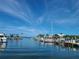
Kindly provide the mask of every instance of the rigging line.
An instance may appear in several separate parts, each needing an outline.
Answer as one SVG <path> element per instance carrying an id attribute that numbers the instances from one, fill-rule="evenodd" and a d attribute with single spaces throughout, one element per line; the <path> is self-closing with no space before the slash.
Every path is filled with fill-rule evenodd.
<path id="1" fill-rule="evenodd" d="M 46 14 L 47 20 L 48 18 L 48 5 L 47 0 L 44 0 L 45 4 L 45 8 Z M 51 32 L 50 28 L 48 32 L 51 33 Z M 48 28 L 49 28 L 49 27 L 48 26 Z"/>
<path id="2" fill-rule="evenodd" d="M 50 27 L 49 32 L 50 34 L 54 33 L 54 29 L 52 28 L 53 26 L 52 18 L 51 21 L 49 17 L 51 16 L 48 15 L 49 11 L 48 1 L 46 0 L 44 0 L 45 2 L 46 14 L 48 21 L 49 19 Z M 53 31 L 53 32 L 52 33 L 52 31 Z"/>

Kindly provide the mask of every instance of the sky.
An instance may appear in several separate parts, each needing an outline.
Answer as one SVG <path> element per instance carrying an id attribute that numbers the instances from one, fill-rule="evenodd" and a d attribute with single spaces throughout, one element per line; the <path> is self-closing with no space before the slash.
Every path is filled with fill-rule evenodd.
<path id="1" fill-rule="evenodd" d="M 51 34 L 59 33 L 70 34 L 79 34 L 79 0 L 0 0 L 0 32 L 9 33 L 18 33 L 16 34 L 24 33 L 26 35 L 31 36 L 39 34 L 48 34 L 46 33 Z"/>

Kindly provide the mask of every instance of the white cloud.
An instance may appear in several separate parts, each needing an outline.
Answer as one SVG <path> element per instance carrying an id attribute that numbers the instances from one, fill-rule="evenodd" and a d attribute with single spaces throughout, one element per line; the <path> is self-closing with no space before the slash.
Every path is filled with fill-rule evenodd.
<path id="1" fill-rule="evenodd" d="M 63 25 L 72 25 L 72 26 L 78 23 L 78 19 L 76 18 L 67 18 L 65 19 L 58 19 L 54 20 L 55 25 L 56 24 Z"/>
<path id="2" fill-rule="evenodd" d="M 0 31 L 0 32 L 11 33 L 19 34 L 24 33 L 24 35 L 28 34 L 26 35 L 30 36 L 36 35 L 41 33 L 45 33 L 49 32 L 45 29 L 39 29 L 31 27 L 27 27 L 23 26 L 19 27 L 13 26 L 9 26 L 2 28 L 0 27 L 1 28 Z M 42 30 L 42 31 L 41 32 L 41 30 Z"/>
<path id="3" fill-rule="evenodd" d="M 20 18 L 25 21 L 29 23 L 31 23 L 30 20 L 30 19 L 32 15 L 31 11 L 29 6 L 27 5 L 24 7 L 21 3 L 21 2 L 16 1 L 18 0 L 0 0 L 0 11 L 2 11 L 10 14 L 19 18 Z M 26 11 L 27 11 L 27 12 L 26 13 Z"/>

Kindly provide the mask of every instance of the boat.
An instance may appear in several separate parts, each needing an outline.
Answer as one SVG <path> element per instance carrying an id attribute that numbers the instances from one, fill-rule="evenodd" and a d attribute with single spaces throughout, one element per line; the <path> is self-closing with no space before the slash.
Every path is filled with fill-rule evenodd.
<path id="1" fill-rule="evenodd" d="M 6 43 L 7 41 L 7 37 L 4 35 L 6 34 L 0 33 L 0 43 Z"/>

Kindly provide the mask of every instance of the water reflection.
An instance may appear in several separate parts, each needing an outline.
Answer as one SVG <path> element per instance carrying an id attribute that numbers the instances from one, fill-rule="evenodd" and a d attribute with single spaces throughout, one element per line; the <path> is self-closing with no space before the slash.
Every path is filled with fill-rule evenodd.
<path id="1" fill-rule="evenodd" d="M 57 50 L 59 50 L 66 51 L 64 50 L 73 51 L 79 51 L 79 47 L 75 47 L 71 46 L 73 47 L 61 45 L 57 45 L 53 43 L 45 43 L 41 42 L 40 45 L 45 46 L 45 45 L 48 46 L 46 45 L 56 47 Z"/>
<path id="2" fill-rule="evenodd" d="M 14 53 L 15 52 L 16 55 L 16 52 L 22 52 L 20 53 L 22 54 L 29 55 L 27 54 L 32 55 L 45 55 L 58 56 L 79 56 L 79 47 L 68 47 L 57 45 L 56 45 L 53 43 L 47 43 L 35 41 L 34 39 L 28 38 L 24 38 L 21 40 L 8 40 L 8 42 L 6 43 L 1 43 L 0 46 L 0 51 L 13 51 L 13 52 L 10 53 Z M 17 53 L 19 54 L 21 54 L 19 53 Z M 3 53 L 4 53 L 5 52 L 3 52 Z"/>
<path id="3" fill-rule="evenodd" d="M 6 46 L 7 48 L 7 43 L 0 43 L 0 52 L 5 50 Z"/>

